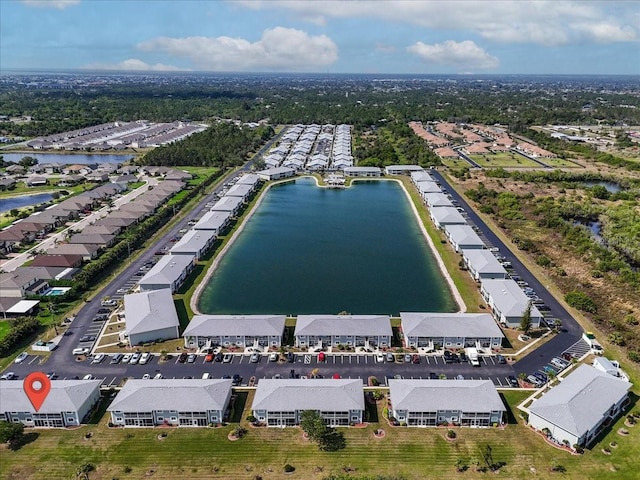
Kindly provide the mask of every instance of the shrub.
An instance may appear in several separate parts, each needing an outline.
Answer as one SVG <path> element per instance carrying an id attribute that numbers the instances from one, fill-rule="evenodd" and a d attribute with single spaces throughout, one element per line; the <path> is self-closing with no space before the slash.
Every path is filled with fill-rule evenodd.
<path id="1" fill-rule="evenodd" d="M 551 261 L 550 258 L 543 254 L 537 257 L 536 262 L 537 263 L 541 266 L 545 267 L 549 267 L 551 265 Z"/>
<path id="2" fill-rule="evenodd" d="M 580 291 L 575 290 L 570 292 L 565 295 L 565 301 L 571 306 L 580 310 L 591 313 L 595 313 L 597 311 L 597 307 L 594 301 L 585 293 Z"/>
<path id="3" fill-rule="evenodd" d="M 248 415 L 246 418 L 247 421 L 251 423 L 255 423 L 257 419 L 256 418 L 254 415 Z"/>
<path id="4" fill-rule="evenodd" d="M 455 439 L 457 436 L 456 432 L 454 430 L 450 429 L 447 432 L 447 438 L 451 439 Z"/>
<path id="5" fill-rule="evenodd" d="M 295 467 L 290 464 L 286 463 L 284 467 L 284 471 L 287 473 L 291 473 L 291 472 L 295 471 Z"/>

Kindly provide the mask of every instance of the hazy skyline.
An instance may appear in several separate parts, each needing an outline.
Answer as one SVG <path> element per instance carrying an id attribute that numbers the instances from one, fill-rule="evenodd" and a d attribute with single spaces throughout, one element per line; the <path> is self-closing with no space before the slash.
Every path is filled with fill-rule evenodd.
<path id="1" fill-rule="evenodd" d="M 408 73 L 605 74 L 640 74 L 640 4 L 635 1 L 358 1 L 240 0 L 236 1 L 82 0 L 0 0 L 0 69 L 63 69 L 248 72 Z"/>

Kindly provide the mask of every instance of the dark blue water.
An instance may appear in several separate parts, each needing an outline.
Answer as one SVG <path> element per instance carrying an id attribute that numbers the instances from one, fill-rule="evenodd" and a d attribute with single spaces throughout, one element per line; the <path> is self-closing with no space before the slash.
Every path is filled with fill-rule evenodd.
<path id="1" fill-rule="evenodd" d="M 450 312 L 456 310 L 456 305 L 413 214 L 403 190 L 396 182 L 384 181 L 357 183 L 349 189 L 319 189 L 311 179 L 299 179 L 295 182 L 270 188 L 255 214 L 248 220 L 244 231 L 221 261 L 199 301 L 199 309 L 206 313 L 251 314 L 255 313 L 286 314 L 338 313 L 344 311 L 354 314 L 391 314 L 397 316 L 400 311 L 433 311 Z"/>
<path id="2" fill-rule="evenodd" d="M 9 161 L 17 163 L 25 156 L 29 156 L 37 159 L 39 164 L 50 163 L 69 164 L 67 165 L 82 164 L 119 163 L 123 163 L 136 156 L 131 154 L 68 154 L 46 153 L 4 153 L 0 152 L 5 161 Z"/>
<path id="3" fill-rule="evenodd" d="M 0 198 L 0 214 L 11 210 L 15 208 L 22 208 L 50 201 L 53 198 L 51 194 L 47 193 L 41 193 L 37 194 L 16 196 L 18 197 L 4 198 Z"/>

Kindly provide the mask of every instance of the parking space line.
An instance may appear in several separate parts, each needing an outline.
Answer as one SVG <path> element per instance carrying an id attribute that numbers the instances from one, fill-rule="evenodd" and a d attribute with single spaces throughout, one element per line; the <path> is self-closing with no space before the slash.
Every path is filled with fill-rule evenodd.
<path id="1" fill-rule="evenodd" d="M 32 360 L 27 363 L 30 365 L 34 362 L 40 357 L 36 355 L 35 355 Z"/>

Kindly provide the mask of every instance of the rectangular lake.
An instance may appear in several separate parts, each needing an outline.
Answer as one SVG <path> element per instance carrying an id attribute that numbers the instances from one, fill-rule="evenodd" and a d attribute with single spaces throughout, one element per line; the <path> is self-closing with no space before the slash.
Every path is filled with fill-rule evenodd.
<path id="1" fill-rule="evenodd" d="M 280 314 L 291 315 L 321 313 L 334 314 L 344 311 L 354 314 L 390 314 L 396 316 L 402 311 L 453 312 L 457 306 L 424 237 L 402 187 L 395 181 L 358 182 L 348 189 L 326 189 L 317 187 L 313 179 L 303 178 L 290 183 L 275 186 L 270 189 L 240 235 L 224 256 L 203 291 L 198 306 L 201 312 L 211 314 Z"/>

